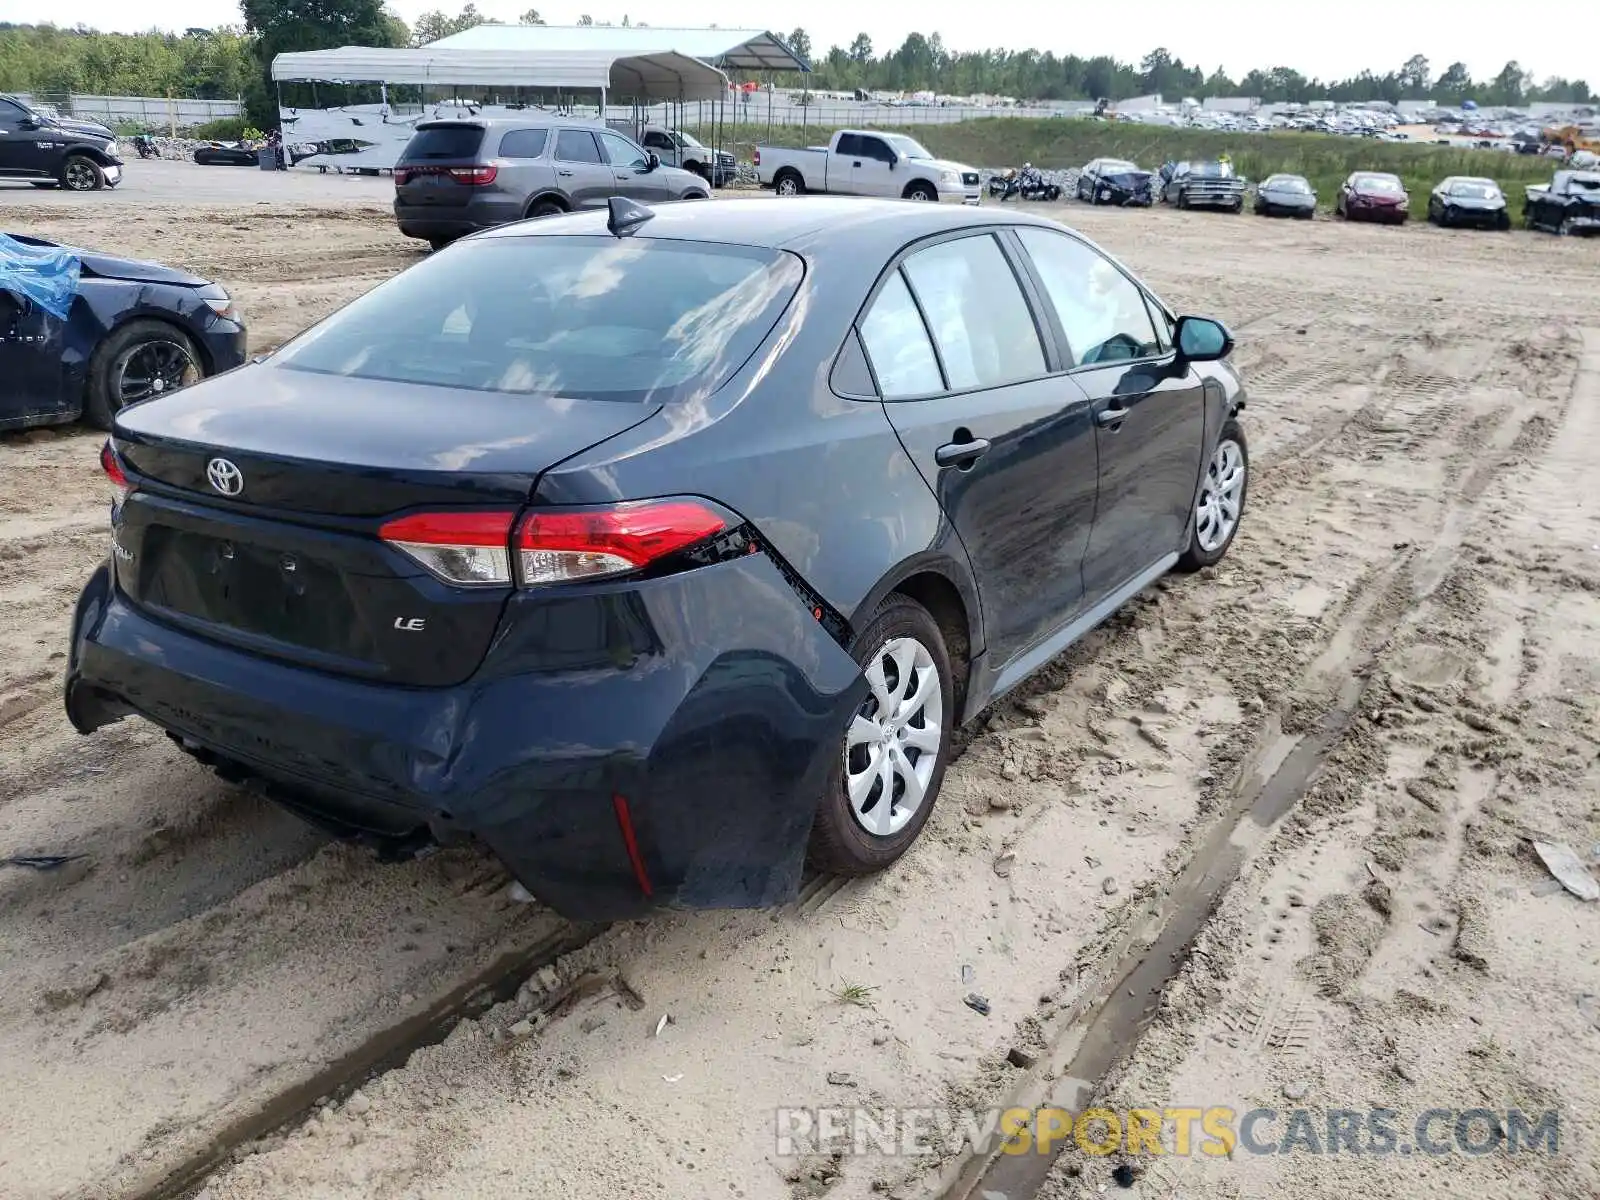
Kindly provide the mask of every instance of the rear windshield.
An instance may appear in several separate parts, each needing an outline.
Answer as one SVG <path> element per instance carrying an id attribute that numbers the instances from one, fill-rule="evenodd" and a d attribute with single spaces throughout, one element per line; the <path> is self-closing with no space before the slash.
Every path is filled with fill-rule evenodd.
<path id="1" fill-rule="evenodd" d="M 665 402 L 709 394 L 727 380 L 759 346 L 795 293 L 804 272 L 799 258 L 783 252 L 751 247 L 606 236 L 536 236 L 467 241 L 396 276 L 290 343 L 270 361 L 283 368 L 359 378 L 497 392 L 625 402 Z"/>
<path id="2" fill-rule="evenodd" d="M 415 132 L 402 155 L 402 161 L 442 160 L 449 159 L 471 159 L 475 157 L 483 139 L 484 131 L 481 127 L 463 125 L 448 125 L 420 129 Z"/>

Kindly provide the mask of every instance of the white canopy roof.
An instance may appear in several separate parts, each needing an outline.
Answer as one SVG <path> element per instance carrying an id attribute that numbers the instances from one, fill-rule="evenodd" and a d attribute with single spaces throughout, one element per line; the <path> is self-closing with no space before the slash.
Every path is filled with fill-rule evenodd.
<path id="1" fill-rule="evenodd" d="M 810 71 L 810 65 L 770 31 L 751 29 L 686 28 L 647 26 L 574 26 L 481 24 L 431 43 L 427 49 L 522 50 L 568 53 L 605 49 L 624 54 L 641 54 L 669 48 L 731 71 Z"/>
<path id="2" fill-rule="evenodd" d="M 697 58 L 668 49 L 635 54 L 623 49 L 465 49 L 434 46 L 417 49 L 397 49 L 356 47 L 278 54 L 271 64 L 274 81 L 356 82 L 442 86 L 488 86 L 594 90 L 605 89 L 613 98 L 650 102 L 723 99 L 729 84 L 724 73 Z"/>

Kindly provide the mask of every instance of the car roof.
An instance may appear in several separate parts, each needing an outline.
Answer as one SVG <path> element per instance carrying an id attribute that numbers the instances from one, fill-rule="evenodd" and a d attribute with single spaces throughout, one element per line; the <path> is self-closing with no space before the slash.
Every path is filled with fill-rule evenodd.
<path id="1" fill-rule="evenodd" d="M 818 196 L 814 197 L 731 199 L 664 203 L 652 207 L 653 218 L 629 236 L 721 243 L 810 252 L 826 249 L 881 246 L 886 254 L 913 240 L 959 229 L 1006 226 L 1060 229 L 1054 222 L 998 206 L 932 204 L 901 200 Z M 602 210 L 503 225 L 476 236 L 486 238 L 605 233 L 608 215 Z"/>
<path id="2" fill-rule="evenodd" d="M 467 126 L 488 129 L 543 127 L 549 126 L 594 129 L 610 129 L 599 121 L 591 119 L 562 117 L 540 112 L 535 112 L 527 116 L 493 117 L 464 116 L 431 118 L 417 123 L 415 128 L 422 129 L 452 126 Z"/>

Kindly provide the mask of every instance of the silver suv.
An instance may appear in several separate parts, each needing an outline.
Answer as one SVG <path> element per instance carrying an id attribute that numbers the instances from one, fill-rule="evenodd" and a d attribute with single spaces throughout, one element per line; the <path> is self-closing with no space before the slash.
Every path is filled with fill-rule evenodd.
<path id="1" fill-rule="evenodd" d="M 472 232 L 523 219 L 605 206 L 612 196 L 624 196 L 649 203 L 710 198 L 708 183 L 696 173 L 661 165 L 658 156 L 601 123 L 531 117 L 519 118 L 433 120 L 420 123 L 393 170 L 395 190 L 394 210 L 401 233 L 427 241 L 436 249 Z"/>

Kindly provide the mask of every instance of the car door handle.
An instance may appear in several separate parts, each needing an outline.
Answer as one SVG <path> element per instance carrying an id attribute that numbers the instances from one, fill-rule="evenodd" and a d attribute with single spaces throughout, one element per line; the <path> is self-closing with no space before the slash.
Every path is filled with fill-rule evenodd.
<path id="1" fill-rule="evenodd" d="M 1115 428 L 1130 415 L 1131 410 L 1118 406 L 1104 408 L 1097 412 L 1095 418 L 1097 425 Z"/>
<path id="2" fill-rule="evenodd" d="M 857 160 L 852 163 L 853 167 L 859 168 L 863 165 L 861 161 Z"/>
<path id="3" fill-rule="evenodd" d="M 561 176 L 570 177 L 575 173 L 569 169 L 558 169 L 557 174 Z"/>
<path id="4" fill-rule="evenodd" d="M 986 439 L 974 439 L 969 441 L 949 443 L 939 447 L 935 452 L 935 463 L 941 467 L 957 466 L 962 467 L 969 466 L 989 450 L 991 443 Z"/>

